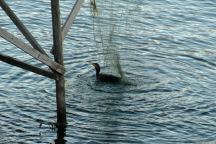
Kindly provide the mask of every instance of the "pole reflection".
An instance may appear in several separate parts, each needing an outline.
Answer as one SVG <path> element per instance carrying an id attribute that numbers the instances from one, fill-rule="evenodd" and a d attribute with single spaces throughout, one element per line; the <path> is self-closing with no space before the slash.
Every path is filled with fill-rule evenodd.
<path id="1" fill-rule="evenodd" d="M 68 141 L 65 140 L 66 132 L 66 127 L 65 126 L 63 127 L 58 127 L 57 130 L 57 139 L 55 140 L 55 144 L 64 144 Z"/>

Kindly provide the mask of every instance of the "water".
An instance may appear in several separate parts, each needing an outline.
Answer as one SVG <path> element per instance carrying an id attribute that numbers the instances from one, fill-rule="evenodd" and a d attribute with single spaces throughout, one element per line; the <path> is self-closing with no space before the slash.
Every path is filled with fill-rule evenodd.
<path id="1" fill-rule="evenodd" d="M 67 116 L 68 124 L 65 139 L 68 143 L 108 144 L 172 143 L 216 143 L 216 112 L 215 108 L 216 60 L 215 56 L 216 18 L 216 2 L 212 0 L 187 0 L 183 2 L 181 0 L 149 1 L 128 0 L 119 2 L 123 8 L 128 8 L 132 10 L 130 30 L 127 35 L 120 36 L 118 41 L 120 48 L 119 53 L 125 75 L 137 85 L 106 84 L 96 82 L 93 69 L 86 61 L 97 60 L 97 50 L 92 33 L 92 23 L 89 11 L 89 5 L 86 1 L 64 43 L 66 74 L 66 90 Z M 0 127 L 1 136 L 0 143 L 54 143 L 56 136 L 56 130 L 51 126 L 56 120 L 55 89 L 54 81 L 8 65 L 1 62 L 0 79 Z M 7 1 L 43 47 L 49 52 L 52 45 L 52 34 L 49 1 L 41 0 L 36 1 L 24 0 Z M 38 66 L 43 66 L 4 40 L 0 38 L 1 52 L 18 58 Z M 23 36 L 16 29 L 1 9 L 0 14 L 1 19 L 0 26 L 17 35 L 24 40 Z M 61 1 L 62 21 L 64 21 L 74 2 Z"/>

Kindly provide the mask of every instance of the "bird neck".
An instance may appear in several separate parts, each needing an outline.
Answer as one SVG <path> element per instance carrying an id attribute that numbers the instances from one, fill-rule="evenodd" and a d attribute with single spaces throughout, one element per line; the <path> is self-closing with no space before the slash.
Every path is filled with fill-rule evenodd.
<path id="1" fill-rule="evenodd" d="M 100 71 L 100 67 L 96 67 L 96 75 L 98 78 Z"/>

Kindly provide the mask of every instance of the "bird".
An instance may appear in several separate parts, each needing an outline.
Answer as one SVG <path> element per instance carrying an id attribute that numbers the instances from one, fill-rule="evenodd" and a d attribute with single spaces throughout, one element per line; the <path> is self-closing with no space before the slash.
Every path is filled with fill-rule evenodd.
<path id="1" fill-rule="evenodd" d="M 96 71 L 96 79 L 99 81 L 113 83 L 120 82 L 121 81 L 121 77 L 119 77 L 112 75 L 108 74 L 104 74 L 100 73 L 100 65 L 97 63 L 91 63 L 94 67 Z"/>

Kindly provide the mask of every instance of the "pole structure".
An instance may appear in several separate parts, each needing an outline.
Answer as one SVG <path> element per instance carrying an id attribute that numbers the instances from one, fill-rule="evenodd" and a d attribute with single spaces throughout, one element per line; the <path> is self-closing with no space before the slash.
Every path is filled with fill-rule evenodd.
<path id="1" fill-rule="evenodd" d="M 53 33 L 53 47 L 54 57 L 55 61 L 63 66 L 64 66 L 63 48 L 62 41 L 61 25 L 60 16 L 60 11 L 59 0 L 51 0 L 52 17 Z M 58 128 L 65 128 L 66 126 L 66 115 L 65 96 L 65 83 L 64 74 L 56 73 L 58 75 L 58 79 L 56 81 L 56 93 L 57 111 L 57 124 Z"/>
<path id="2" fill-rule="evenodd" d="M 34 48 L 36 49 L 43 54 L 49 56 L 46 53 L 35 39 L 25 26 L 21 21 L 16 15 L 13 11 L 6 3 L 4 0 L 0 0 L 0 5 L 1 7 L 6 13 L 17 27 L 22 33 L 25 37 L 30 43 L 33 47 Z"/>

